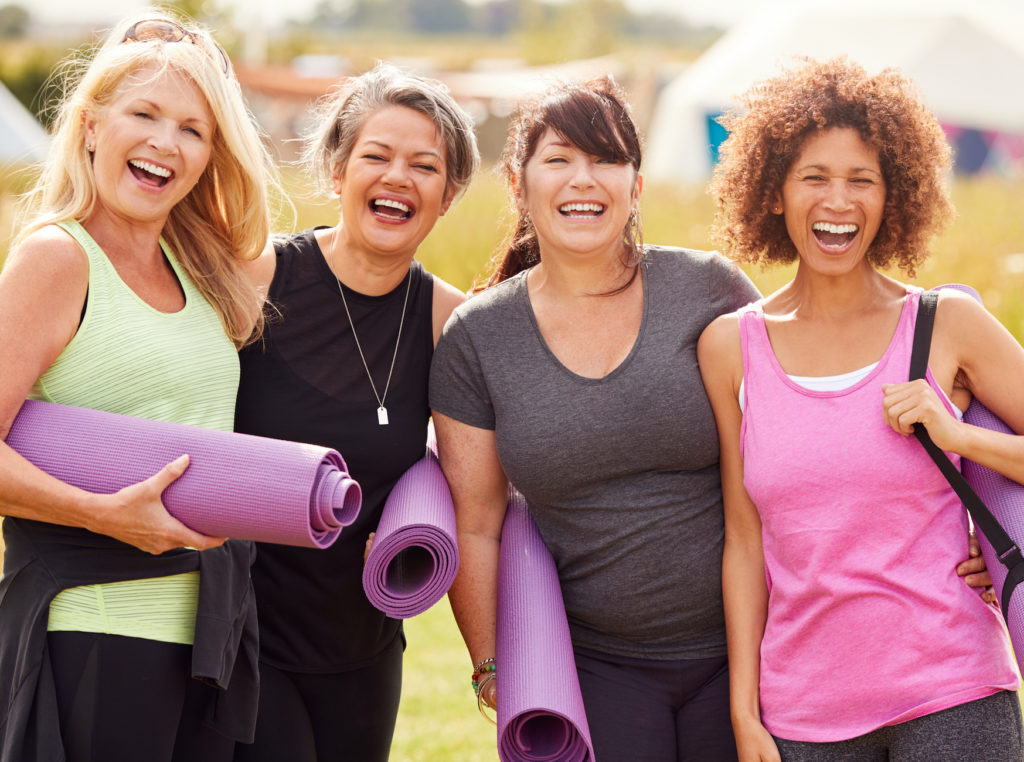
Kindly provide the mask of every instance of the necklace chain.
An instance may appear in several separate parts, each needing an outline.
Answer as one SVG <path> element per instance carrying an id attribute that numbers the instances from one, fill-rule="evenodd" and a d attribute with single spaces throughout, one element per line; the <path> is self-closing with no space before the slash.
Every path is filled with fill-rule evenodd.
<path id="1" fill-rule="evenodd" d="M 379 406 L 377 411 L 379 425 L 387 425 L 389 421 L 385 402 L 393 372 L 398 350 L 405 317 L 408 298 L 411 286 L 411 267 L 405 278 L 407 283 L 394 351 L 385 387 L 382 395 L 377 392 L 373 379 L 358 338 L 352 317 L 344 294 L 343 287 L 334 265 L 334 249 L 340 233 L 336 227 L 330 250 L 330 263 L 339 291 L 345 312 L 362 362 L 375 397 Z"/>

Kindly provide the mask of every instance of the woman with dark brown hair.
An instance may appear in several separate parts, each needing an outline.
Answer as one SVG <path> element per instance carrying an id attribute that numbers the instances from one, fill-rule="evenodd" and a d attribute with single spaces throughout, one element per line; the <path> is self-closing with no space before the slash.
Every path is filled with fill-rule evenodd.
<path id="1" fill-rule="evenodd" d="M 1017 379 L 1024 378 L 1024 349 L 974 299 L 946 290 L 938 300 L 927 380 L 907 381 L 920 290 L 881 273 L 893 265 L 911 275 L 928 254 L 927 244 L 952 212 L 944 184 L 950 156 L 942 129 L 899 72 L 889 69 L 871 77 L 858 65 L 838 60 L 807 63 L 748 91 L 744 110 L 724 120 L 730 131 L 713 188 L 719 207 L 717 232 L 726 249 L 748 263 L 799 262 L 793 281 L 758 303 L 718 319 L 703 333 L 697 354 L 718 424 L 726 527 L 723 575 L 731 673 L 732 717 L 741 761 L 1021 760 L 1024 756 L 1016 667 L 998 613 L 952 572 L 968 546 L 968 518 L 959 499 L 910 432 L 919 423 L 955 461 L 966 457 L 1024 482 L 1024 438 L 976 428 L 957 419 L 975 396 L 1019 432 L 1024 431 Z"/>
<path id="2" fill-rule="evenodd" d="M 642 186 L 640 141 L 621 92 L 610 79 L 560 86 L 521 108 L 512 127 L 502 165 L 519 215 L 516 229 L 486 289 L 455 310 L 435 351 L 430 392 L 441 462 L 452 489 L 459 529 L 461 567 L 449 598 L 474 664 L 494 658 L 499 541 L 510 481 L 524 496 L 558 568 L 595 755 L 602 760 L 734 760 L 736 754 L 728 715 L 728 678 L 719 575 L 723 530 L 714 420 L 696 366 L 696 340 L 709 321 L 758 297 L 756 289 L 740 271 L 715 254 L 641 244 L 638 204 Z M 492 707 L 501 697 L 501 663 L 481 697 Z"/>

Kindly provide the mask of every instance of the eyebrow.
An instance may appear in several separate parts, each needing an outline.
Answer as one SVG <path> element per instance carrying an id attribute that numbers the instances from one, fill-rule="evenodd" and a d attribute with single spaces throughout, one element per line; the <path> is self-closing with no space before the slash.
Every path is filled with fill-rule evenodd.
<path id="1" fill-rule="evenodd" d="M 140 96 L 129 102 L 129 107 L 134 107 L 140 103 L 145 105 L 153 110 L 162 114 L 166 111 L 160 108 L 159 104 L 154 101 L 148 99 Z M 216 120 L 210 120 L 201 116 L 190 116 L 183 120 L 183 123 L 190 123 L 197 122 L 206 125 L 213 125 Z"/>
<path id="2" fill-rule="evenodd" d="M 811 164 L 798 167 L 794 169 L 795 172 L 816 171 L 829 171 L 833 170 L 830 166 L 822 164 Z M 849 171 L 853 174 L 862 173 L 868 173 L 881 176 L 881 171 L 868 167 L 854 167 Z"/>
<path id="3" fill-rule="evenodd" d="M 440 160 L 443 158 L 441 153 L 432 149 L 425 149 L 414 152 L 413 156 L 429 156 Z M 389 150 L 393 150 L 393 146 L 380 140 L 370 138 L 365 140 L 365 143 L 376 145 Z"/>

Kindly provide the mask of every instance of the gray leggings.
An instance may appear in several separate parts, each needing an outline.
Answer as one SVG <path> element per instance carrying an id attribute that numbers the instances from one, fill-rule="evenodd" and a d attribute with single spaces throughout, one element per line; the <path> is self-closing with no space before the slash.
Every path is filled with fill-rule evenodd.
<path id="1" fill-rule="evenodd" d="M 852 739 L 836 742 L 817 743 L 793 741 L 775 738 L 783 762 L 1021 762 L 1024 758 L 1024 732 L 1018 695 L 1013 692 L 1001 691 L 996 694 L 898 724 L 884 727 Z"/>

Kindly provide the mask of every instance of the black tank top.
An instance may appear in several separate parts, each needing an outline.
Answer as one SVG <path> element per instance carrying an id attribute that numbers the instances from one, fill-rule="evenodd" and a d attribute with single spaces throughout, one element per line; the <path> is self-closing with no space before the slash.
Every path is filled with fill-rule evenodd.
<path id="1" fill-rule="evenodd" d="M 361 586 L 364 547 L 368 534 L 377 527 L 385 499 L 399 477 L 424 454 L 429 411 L 427 393 L 429 367 L 433 351 L 432 324 L 433 279 L 417 261 L 412 263 L 405 320 L 385 404 L 391 423 L 378 425 L 378 405 L 352 335 L 334 275 L 327 264 L 311 229 L 276 244 L 277 264 L 269 293 L 270 311 L 263 340 L 241 351 L 241 374 L 235 425 L 239 432 L 310 443 L 339 450 L 363 491 L 360 517 L 326 550 L 259 543 L 253 574 L 259 616 L 261 660 L 282 669 L 309 672 L 338 672 L 368 664 L 401 633 L 401 622 L 387 617 L 368 602 Z M 390 293 L 373 298 L 342 287 L 377 392 L 382 395 L 395 348 L 407 283 L 405 279 Z"/>

